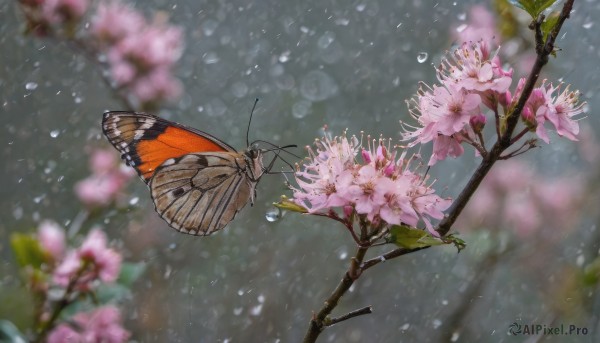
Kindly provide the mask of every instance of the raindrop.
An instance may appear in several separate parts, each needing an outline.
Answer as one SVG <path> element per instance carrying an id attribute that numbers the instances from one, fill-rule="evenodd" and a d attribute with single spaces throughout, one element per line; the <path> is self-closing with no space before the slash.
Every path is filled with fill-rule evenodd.
<path id="1" fill-rule="evenodd" d="M 257 297 L 258 302 L 262 304 L 262 302 L 263 304 L 265 300 L 265 296 L 261 294 Z"/>
<path id="2" fill-rule="evenodd" d="M 36 204 L 39 204 L 46 196 L 46 194 L 41 194 L 43 195 L 38 196 L 33 199 Z"/>
<path id="3" fill-rule="evenodd" d="M 459 339 L 460 335 L 458 332 L 454 332 L 451 337 L 450 340 L 451 342 L 455 342 Z"/>
<path id="4" fill-rule="evenodd" d="M 434 319 L 432 323 L 433 324 L 433 328 L 436 329 L 437 329 L 442 325 L 442 321 L 438 319 Z"/>
<path id="5" fill-rule="evenodd" d="M 237 307 L 239 308 L 234 308 L 233 313 L 236 316 L 238 316 L 243 312 L 243 308 L 241 307 Z"/>
<path id="6" fill-rule="evenodd" d="M 25 88 L 28 90 L 35 90 L 38 86 L 38 84 L 34 82 L 28 82 L 27 84 L 26 82 Z"/>
<path id="7" fill-rule="evenodd" d="M 583 266 L 585 262 L 585 257 L 583 255 L 579 255 L 576 259 L 576 265 L 579 267 Z"/>
<path id="8" fill-rule="evenodd" d="M 203 56 L 203 60 L 205 64 L 213 64 L 219 62 L 220 59 L 219 59 L 218 55 L 214 52 L 208 52 Z"/>
<path id="9" fill-rule="evenodd" d="M 263 306 L 264 305 L 260 304 L 254 307 L 250 310 L 250 314 L 254 316 L 257 316 L 261 314 Z"/>
<path id="10" fill-rule="evenodd" d="M 366 4 L 360 4 L 356 6 L 356 10 L 359 12 L 361 12 L 365 10 L 366 6 Z"/>
<path id="11" fill-rule="evenodd" d="M 331 43 L 335 40 L 335 35 L 333 32 L 327 31 L 318 39 L 317 43 L 319 47 L 319 48 L 324 49 L 328 48 Z"/>
<path id="12" fill-rule="evenodd" d="M 343 250 L 345 251 L 340 252 L 339 256 L 340 260 L 342 260 L 346 259 L 348 255 L 347 251 Z"/>
<path id="13" fill-rule="evenodd" d="M 464 21 L 466 18 L 466 13 L 462 12 L 464 13 L 459 13 L 457 16 L 458 19 L 462 21 Z"/>
<path id="14" fill-rule="evenodd" d="M 169 265 L 167 265 L 165 269 L 164 276 L 163 274 L 164 279 L 168 279 L 170 276 L 172 272 L 172 267 Z"/>
<path id="15" fill-rule="evenodd" d="M 456 29 L 456 30 L 458 33 L 462 33 L 468 26 L 468 24 L 463 24 L 459 25 Z"/>
<path id="16" fill-rule="evenodd" d="M 338 18 L 340 19 L 336 19 L 335 22 L 336 25 L 347 26 L 349 24 L 350 20 L 345 18 Z"/>
<path id="17" fill-rule="evenodd" d="M 234 83 L 231 87 L 231 91 L 234 96 L 238 98 L 241 98 L 245 96 L 248 92 L 248 86 L 244 83 L 240 81 Z"/>
<path id="18" fill-rule="evenodd" d="M 205 36 L 211 36 L 215 31 L 219 24 L 219 22 L 213 19 L 208 19 L 203 22 L 202 26 L 202 30 Z"/>
<path id="19" fill-rule="evenodd" d="M 59 136 L 60 132 L 59 130 L 53 130 L 50 132 L 50 136 L 53 138 L 57 138 Z"/>
<path id="20" fill-rule="evenodd" d="M 220 116 L 224 114 L 227 110 L 227 108 L 225 104 L 222 100 L 218 98 L 214 98 L 207 104 L 206 105 L 206 112 L 208 116 Z"/>
<path id="21" fill-rule="evenodd" d="M 139 201 L 139 197 L 134 197 L 130 199 L 129 204 L 133 206 L 134 205 L 136 205 Z"/>
<path id="22" fill-rule="evenodd" d="M 202 106 L 198 106 L 197 109 L 198 112 L 203 112 L 204 111 L 204 107 Z"/>
<path id="23" fill-rule="evenodd" d="M 282 53 L 281 54 L 278 59 L 280 61 L 278 62 L 284 63 L 288 61 L 289 61 L 290 57 L 291 51 L 287 50 Z"/>
<path id="24" fill-rule="evenodd" d="M 311 101 L 321 101 L 331 97 L 338 92 L 338 87 L 333 78 L 324 72 L 319 70 L 314 70 L 305 75 L 302 79 L 300 85 L 300 92 L 305 98 Z"/>
<path id="25" fill-rule="evenodd" d="M 304 99 L 297 102 L 292 105 L 292 114 L 294 118 L 301 119 L 303 118 L 311 112 L 312 103 L 309 101 Z"/>
<path id="26" fill-rule="evenodd" d="M 410 328 L 410 324 L 408 323 L 406 323 L 399 328 L 404 331 L 405 331 L 409 329 Z"/>
<path id="27" fill-rule="evenodd" d="M 244 292 L 242 289 L 239 289 L 237 292 L 238 295 L 241 296 L 245 293 Z"/>
<path id="28" fill-rule="evenodd" d="M 424 52 L 420 52 L 417 56 L 417 62 L 419 63 L 423 63 L 427 61 L 428 57 L 428 53 Z"/>
<path id="29" fill-rule="evenodd" d="M 75 103 L 78 104 L 82 102 L 82 98 L 80 97 L 75 97 L 74 100 Z"/>
<path id="30" fill-rule="evenodd" d="M 448 305 L 448 301 L 444 299 L 443 301 L 442 299 L 442 305 L 447 306 Z"/>
<path id="31" fill-rule="evenodd" d="M 17 220 L 21 219 L 23 216 L 24 211 L 22 207 L 16 207 L 13 211 L 13 217 Z"/>
<path id="32" fill-rule="evenodd" d="M 171 243 L 170 245 L 169 243 L 168 249 L 172 251 L 176 249 L 177 245 L 176 243 Z"/>
<path id="33" fill-rule="evenodd" d="M 592 28 L 594 23 L 590 21 L 590 22 L 585 23 L 581 26 L 585 29 L 589 29 Z"/>
<path id="34" fill-rule="evenodd" d="M 266 220 L 270 222 L 274 222 L 278 221 L 281 217 L 281 211 L 279 208 L 275 207 L 274 207 L 266 211 L 265 216 Z"/>

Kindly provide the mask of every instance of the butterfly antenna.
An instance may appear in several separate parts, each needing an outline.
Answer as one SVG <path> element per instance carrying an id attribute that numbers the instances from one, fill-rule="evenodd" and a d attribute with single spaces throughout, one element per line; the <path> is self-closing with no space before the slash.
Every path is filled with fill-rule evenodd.
<path id="1" fill-rule="evenodd" d="M 259 100 L 260 99 L 256 98 L 251 111 L 250 116 L 249 122 L 247 128 L 247 144 L 248 148 L 250 146 L 249 141 L 249 132 L 252 118 L 253 114 L 254 111 Z"/>

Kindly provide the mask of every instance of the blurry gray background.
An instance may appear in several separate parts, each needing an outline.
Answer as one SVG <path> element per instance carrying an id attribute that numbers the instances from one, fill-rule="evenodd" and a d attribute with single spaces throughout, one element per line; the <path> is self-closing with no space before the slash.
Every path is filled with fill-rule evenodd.
<path id="1" fill-rule="evenodd" d="M 211 133 L 236 147 L 245 148 L 245 131 L 254 97 L 261 98 L 250 129 L 250 139 L 263 139 L 279 144 L 309 145 L 326 123 L 334 136 L 347 128 L 350 134 L 368 133 L 399 139 L 399 120 L 408 120 L 405 102 L 417 90 L 417 81 L 435 82 L 434 68 L 444 51 L 452 47 L 451 27 L 464 19 L 473 1 L 228 1 L 134 1 L 148 15 L 157 9 L 169 13 L 171 23 L 183 26 L 187 45 L 176 73 L 185 84 L 185 94 L 179 102 L 156 113 Z M 127 259 L 146 262 L 148 268 L 125 307 L 126 327 L 134 333 L 132 339 L 143 342 L 300 342 L 312 313 L 319 308 L 343 275 L 355 246 L 344 228 L 328 220 L 288 213 L 272 224 L 264 216 L 281 194 L 289 194 L 280 175 L 263 177 L 255 206 L 246 208 L 224 231 L 203 239 L 175 233 L 154 213 L 147 189 L 138 179 L 129 185 L 130 197 L 141 199 L 125 213 L 113 211 L 93 220 L 119 241 Z M 72 220 L 82 208 L 73 192 L 73 184 L 89 174 L 85 147 L 107 146 L 99 125 L 103 111 L 121 109 L 99 76 L 99 68 L 58 41 L 24 36 L 21 15 L 13 1 L 0 0 L 0 264 L 0 317 L 9 316 L 20 325 L 26 324 L 27 308 L 8 241 L 10 233 L 32 231 L 40 219 L 52 219 L 64 225 Z M 449 322 L 482 258 L 481 237 L 468 240 L 468 250 L 459 254 L 451 247 L 431 249 L 388 262 L 368 271 L 333 313 L 338 315 L 371 304 L 375 313 L 329 327 L 321 337 L 321 342 L 396 342 L 437 341 L 446 336 L 443 325 Z M 550 311 L 546 290 L 563 277 L 560 264 L 574 265 L 578 255 L 598 252 L 597 242 L 588 239 L 596 229 L 593 219 L 582 219 L 583 224 L 549 255 L 540 257 L 546 264 L 534 276 L 516 259 L 509 259 L 488 276 L 489 282 L 470 301 L 472 307 L 464 319 L 468 326 L 455 338 L 459 341 L 518 342 L 527 338 L 507 336 L 508 325 L 520 319 L 525 323 L 543 322 Z M 592 0 L 577 0 L 572 18 L 568 20 L 557 43 L 563 49 L 544 71 L 547 78 L 572 83 L 589 103 L 588 117 L 580 123 L 597 131 L 600 82 L 599 46 L 600 4 Z M 527 157 L 547 175 L 557 175 L 584 165 L 575 154 L 577 143 L 554 138 L 555 143 L 530 152 Z M 477 163 L 471 149 L 460 159 L 437 164 L 430 173 L 437 178 L 436 188 L 445 196 L 455 196 Z M 589 318 L 590 342 L 598 340 L 597 318 Z M 25 87 L 30 81 L 39 84 L 33 91 Z M 518 242 L 527 250 L 528 241 Z"/>

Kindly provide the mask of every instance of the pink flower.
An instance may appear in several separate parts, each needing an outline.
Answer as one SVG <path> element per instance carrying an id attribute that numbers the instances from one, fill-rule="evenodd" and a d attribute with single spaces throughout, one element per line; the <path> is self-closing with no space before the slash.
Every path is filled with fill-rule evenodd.
<path id="1" fill-rule="evenodd" d="M 409 168 L 409 164 L 403 156 L 396 160 L 396 153 L 391 153 L 389 146 L 385 146 L 383 138 L 362 149 L 363 164 L 356 161 L 359 145 L 356 137 L 349 140 L 344 136 L 332 138 L 326 137 L 316 141 L 316 152 L 311 149 L 309 158 L 296 173 L 296 181 L 298 187 L 291 187 L 294 191 L 294 201 L 307 207 L 310 213 L 324 213 L 338 207 L 349 217 L 349 207 L 353 207 L 356 214 L 362 215 L 375 226 L 382 222 L 391 225 L 403 223 L 414 226 L 422 219 L 428 229 L 434 231 L 429 218 L 440 219 L 443 212 L 450 204 L 450 200 L 441 198 L 435 194 L 432 188 L 427 186 L 423 177 Z"/>
<path id="2" fill-rule="evenodd" d="M 92 152 L 90 158 L 89 162 L 92 173 L 89 177 L 75 184 L 75 192 L 78 198 L 86 205 L 90 207 L 97 207 L 108 206 L 118 197 L 125 186 L 135 173 L 131 168 L 122 168 L 113 151 L 100 149 Z"/>
<path id="3" fill-rule="evenodd" d="M 115 306 L 108 305 L 96 309 L 90 312 L 81 312 L 76 314 L 69 322 L 70 324 L 61 324 L 54 329 L 48 336 L 48 343 L 119 343 L 126 342 L 130 335 L 121 325 L 121 316 L 119 311 Z"/>
<path id="4" fill-rule="evenodd" d="M 40 225 L 38 228 L 38 237 L 41 245 L 44 250 L 48 252 L 54 261 L 58 261 L 63 257 L 65 250 L 65 234 L 63 229 L 56 223 L 51 221 L 45 220 Z"/>
<path id="5" fill-rule="evenodd" d="M 112 44 L 119 41 L 128 36 L 136 33 L 143 29 L 146 24 L 145 18 L 131 7 L 123 4 L 118 1 L 109 1 L 100 3 L 91 24 L 91 34 L 97 39 L 104 44 Z"/>
<path id="6" fill-rule="evenodd" d="M 487 43 L 482 41 L 478 43 L 465 43 L 445 59 L 443 59 L 438 71 L 438 79 L 446 85 L 454 83 L 458 88 L 463 88 L 469 91 L 476 91 L 481 92 L 492 91 L 496 93 L 503 93 L 508 89 L 512 81 L 512 71 L 503 71 L 500 67 L 499 59 L 498 61 L 495 55 L 491 60 L 490 57 Z"/>
<path id="7" fill-rule="evenodd" d="M 85 13 L 89 5 L 87 0 L 46 0 L 42 5 L 42 15 L 47 22 L 54 24 L 78 21 Z"/>
<path id="8" fill-rule="evenodd" d="M 55 283 L 66 288 L 72 282 L 77 282 L 77 288 L 83 290 L 87 290 L 91 288 L 91 283 L 96 280 L 99 280 L 106 283 L 112 283 L 117 279 L 121 265 L 121 256 L 115 250 L 108 248 L 106 235 L 100 229 L 92 229 L 79 249 L 70 252 L 54 272 L 53 277 Z"/>
<path id="9" fill-rule="evenodd" d="M 445 160 L 448 155 L 455 158 L 460 156 L 464 153 L 464 149 L 460 143 L 460 139 L 456 138 L 440 135 L 434 139 L 432 155 L 428 163 L 429 167 L 433 165 L 438 161 Z"/>

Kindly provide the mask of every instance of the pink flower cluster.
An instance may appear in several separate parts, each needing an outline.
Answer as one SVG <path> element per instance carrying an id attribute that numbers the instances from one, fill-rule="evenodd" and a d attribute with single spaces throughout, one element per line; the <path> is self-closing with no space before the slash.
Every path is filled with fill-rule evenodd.
<path id="1" fill-rule="evenodd" d="M 135 174 L 134 170 L 123 166 L 117 158 L 112 150 L 99 149 L 92 152 L 90 159 L 90 167 L 92 174 L 85 179 L 78 182 L 75 186 L 75 192 L 78 198 L 86 205 L 90 207 L 97 207 L 106 206 L 110 204 L 120 195 L 121 191 Z"/>
<path id="2" fill-rule="evenodd" d="M 59 325 L 51 331 L 47 339 L 47 343 L 119 343 L 126 342 L 130 335 L 121 325 L 121 316 L 118 308 L 108 305 L 96 309 L 90 312 L 81 312 L 72 317 L 69 323 L 63 323 Z"/>
<path id="3" fill-rule="evenodd" d="M 534 171 L 524 162 L 515 159 L 511 159 L 500 164 L 490 171 L 465 209 L 458 222 L 457 227 L 473 229 L 483 227 L 494 229 L 511 228 L 518 236 L 523 237 L 529 236 L 537 232 L 542 236 L 548 238 L 553 231 L 562 236 L 565 230 L 571 227 L 581 205 L 583 190 L 582 180 L 575 177 L 552 179 L 536 176 Z"/>
<path id="4" fill-rule="evenodd" d="M 437 71 L 437 75 L 440 85 L 429 86 L 422 84 L 416 96 L 408 102 L 409 112 L 419 123 L 414 126 L 404 123 L 403 139 L 411 141 L 409 146 L 433 141 L 433 152 L 428 165 L 432 165 L 448 156 L 457 157 L 464 153 L 463 142 L 472 143 L 478 141 L 482 144 L 481 133 L 488 119 L 483 111 L 498 113 L 498 105 L 502 106 L 506 116 L 512 111 L 522 89 L 524 80 L 520 81 L 514 96 L 510 93 L 509 88 L 512 82 L 512 70 L 504 70 L 497 53 L 492 54 L 485 40 L 477 43 L 465 43 L 443 60 Z M 581 113 L 583 104 L 577 105 L 578 92 L 568 92 L 568 87 L 557 96 L 552 95 L 558 87 L 549 86 L 544 83 L 534 91 L 523 114 L 524 121 L 529 128 L 536 132 L 541 139 L 548 143 L 548 139 L 544 125 L 545 121 L 553 124 L 558 134 L 574 140 L 579 127 L 572 117 Z"/>
<path id="5" fill-rule="evenodd" d="M 42 36 L 45 35 L 52 25 L 72 25 L 78 23 L 85 14 L 89 6 L 89 0 L 20 0 L 21 5 L 23 6 L 30 29 L 37 34 Z"/>
<path id="6" fill-rule="evenodd" d="M 575 142 L 579 133 L 579 125 L 573 117 L 582 113 L 585 103 L 579 103 L 579 91 L 570 92 L 568 85 L 561 93 L 560 85 L 556 87 L 544 80 L 541 85 L 533 90 L 527 101 L 521 116 L 526 125 L 541 139 L 546 143 L 549 143 L 549 138 L 547 132 L 547 128 L 543 125 L 547 122 L 554 126 L 557 134 Z M 505 102 L 508 107 L 515 105 L 526 81 L 523 77 L 519 82 L 514 96 L 507 91 L 505 97 Z"/>
<path id="7" fill-rule="evenodd" d="M 428 229 L 434 231 L 429 218 L 441 219 L 444 211 L 452 201 L 437 196 L 431 187 L 426 185 L 423 176 L 410 169 L 404 154 L 396 160 L 396 152 L 391 153 L 389 146 L 385 145 L 383 139 L 368 145 L 367 149 L 362 148 L 356 137 L 348 139 L 345 135 L 333 138 L 327 136 L 315 141 L 316 151 L 309 147 L 309 158 L 295 174 L 298 187 L 292 187 L 294 194 L 294 202 L 307 207 L 309 213 L 318 213 L 338 207 L 349 217 L 354 213 L 363 216 L 377 227 L 381 224 L 406 224 L 416 227 L 419 220 L 423 220 Z M 355 161 L 360 149 L 363 163 Z"/>
<path id="8" fill-rule="evenodd" d="M 107 55 L 112 78 L 118 87 L 134 97 L 143 107 L 163 101 L 176 99 L 181 93 L 182 87 L 180 82 L 172 76 L 172 70 L 174 65 L 180 58 L 183 48 L 183 34 L 181 29 L 167 24 L 164 18 L 157 18 L 154 23 L 148 23 L 143 16 L 132 8 L 117 1 L 112 1 L 100 4 L 91 24 L 91 34 L 97 41 L 101 51 Z"/>
<path id="9" fill-rule="evenodd" d="M 109 248 L 107 244 L 107 238 L 103 231 L 96 229 L 92 229 L 82 244 L 79 248 L 68 252 L 66 256 L 54 271 L 53 276 L 54 283 L 62 287 L 67 287 L 71 282 L 75 282 L 75 289 L 86 291 L 90 289 L 93 285 L 94 281 L 99 280 L 105 283 L 112 283 L 117 279 L 121 266 L 121 255 L 114 250 Z"/>

